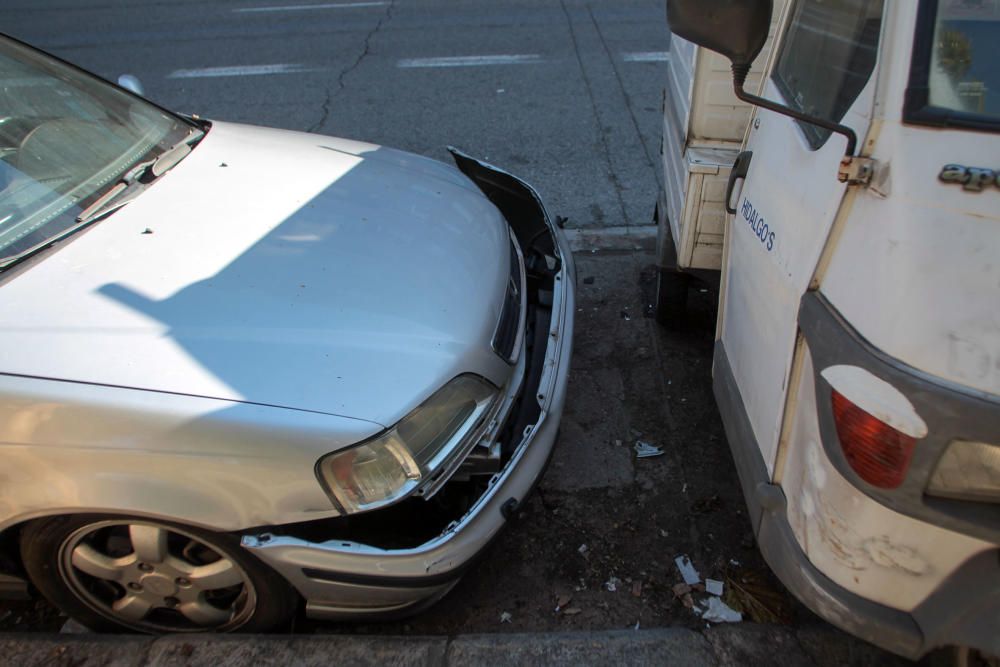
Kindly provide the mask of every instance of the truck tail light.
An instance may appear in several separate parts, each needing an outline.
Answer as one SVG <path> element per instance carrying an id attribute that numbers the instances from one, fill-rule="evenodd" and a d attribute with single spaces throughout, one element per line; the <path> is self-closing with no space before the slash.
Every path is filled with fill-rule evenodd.
<path id="1" fill-rule="evenodd" d="M 845 456 L 850 466 L 864 481 L 879 488 L 894 489 L 901 485 L 906 475 L 917 439 L 894 428 L 856 405 L 836 390 L 832 390 L 832 406 L 837 433 Z"/>

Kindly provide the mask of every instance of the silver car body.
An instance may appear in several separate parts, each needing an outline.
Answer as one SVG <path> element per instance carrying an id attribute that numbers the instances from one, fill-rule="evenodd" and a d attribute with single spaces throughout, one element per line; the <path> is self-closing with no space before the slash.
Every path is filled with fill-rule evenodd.
<path id="1" fill-rule="evenodd" d="M 509 393 L 505 411 L 522 388 L 526 359 L 513 367 L 491 349 L 509 277 L 510 226 L 501 211 L 461 171 L 442 163 L 366 143 L 216 122 L 195 150 L 132 203 L 55 250 L 0 276 L 0 532 L 34 518 L 66 513 L 96 512 L 156 518 L 245 535 L 242 544 L 281 573 L 305 597 L 311 614 L 326 617 L 404 609 L 447 592 L 469 560 L 489 542 L 540 475 L 554 442 L 565 396 L 574 312 L 572 259 L 561 233 L 550 221 L 531 189 L 500 171 L 459 158 L 530 193 L 552 237 L 559 265 L 552 293 L 552 314 L 537 395 L 539 415 L 520 437 L 515 452 L 470 511 L 421 547 L 392 551 L 359 544 L 270 535 L 258 528 L 337 517 L 338 512 L 313 472 L 320 457 L 364 440 L 392 426 L 451 379 L 465 372 L 482 376 Z"/>

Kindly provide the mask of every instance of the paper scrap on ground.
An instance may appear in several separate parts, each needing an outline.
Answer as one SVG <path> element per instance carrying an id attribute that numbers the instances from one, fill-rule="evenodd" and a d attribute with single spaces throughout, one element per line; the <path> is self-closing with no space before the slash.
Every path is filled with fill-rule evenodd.
<path id="1" fill-rule="evenodd" d="M 724 584 L 722 581 L 711 579 L 705 579 L 705 584 L 706 592 L 712 595 L 719 596 L 723 596 Z"/>
<path id="2" fill-rule="evenodd" d="M 703 620 L 716 623 L 736 623 L 742 621 L 742 614 L 734 610 L 718 597 L 710 597 L 706 601 L 699 604 L 695 611 L 701 616 Z"/>
<path id="3" fill-rule="evenodd" d="M 685 583 L 691 585 L 698 583 L 701 579 L 699 572 L 695 569 L 687 555 L 683 555 L 675 558 L 675 563 Z"/>
<path id="4" fill-rule="evenodd" d="M 665 453 L 663 449 L 641 440 L 635 443 L 634 448 L 637 453 L 637 458 L 646 458 L 659 456 Z"/>

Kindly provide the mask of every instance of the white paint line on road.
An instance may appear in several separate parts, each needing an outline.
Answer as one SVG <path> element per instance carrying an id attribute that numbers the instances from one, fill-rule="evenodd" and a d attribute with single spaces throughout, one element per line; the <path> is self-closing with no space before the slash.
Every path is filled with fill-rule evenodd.
<path id="1" fill-rule="evenodd" d="M 669 61 L 670 56 L 669 52 L 634 52 L 630 53 L 624 53 L 623 58 L 625 62 L 664 62 Z"/>
<path id="2" fill-rule="evenodd" d="M 335 3 L 300 5 L 271 6 L 238 8 L 231 10 L 235 13 L 256 13 L 269 12 L 298 11 L 359 8 L 374 7 L 380 7 L 389 4 L 388 2 L 355 2 L 351 3 Z"/>
<path id="3" fill-rule="evenodd" d="M 397 62 L 398 68 L 435 68 L 510 65 L 537 64 L 544 61 L 539 54 L 515 54 L 511 55 L 490 55 L 402 59 Z"/>
<path id="4" fill-rule="evenodd" d="M 214 67 L 195 69 L 186 69 L 176 70 L 169 74 L 167 78 L 175 79 L 182 78 L 204 78 L 284 74 L 290 74 L 317 71 L 317 68 L 308 68 L 299 64 L 269 64 L 265 65 Z"/>

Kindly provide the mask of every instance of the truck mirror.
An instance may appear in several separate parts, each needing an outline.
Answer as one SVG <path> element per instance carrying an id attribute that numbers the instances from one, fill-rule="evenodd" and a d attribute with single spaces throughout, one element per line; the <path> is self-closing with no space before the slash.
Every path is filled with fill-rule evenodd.
<path id="1" fill-rule="evenodd" d="M 739 68 L 747 72 L 767 40 L 772 12 L 772 0 L 667 0 L 667 15 L 670 28 L 673 33 L 698 45 L 721 54 L 732 62 L 734 73 Z"/>
<path id="2" fill-rule="evenodd" d="M 823 119 L 746 92 L 744 86 L 752 64 L 767 40 L 773 6 L 771 0 L 667 0 L 667 18 L 671 31 L 678 36 L 706 49 L 719 53 L 731 61 L 735 95 L 739 100 L 842 134 L 847 140 L 845 156 L 850 159 L 854 154 L 857 142 L 856 134 L 850 127 Z"/>

